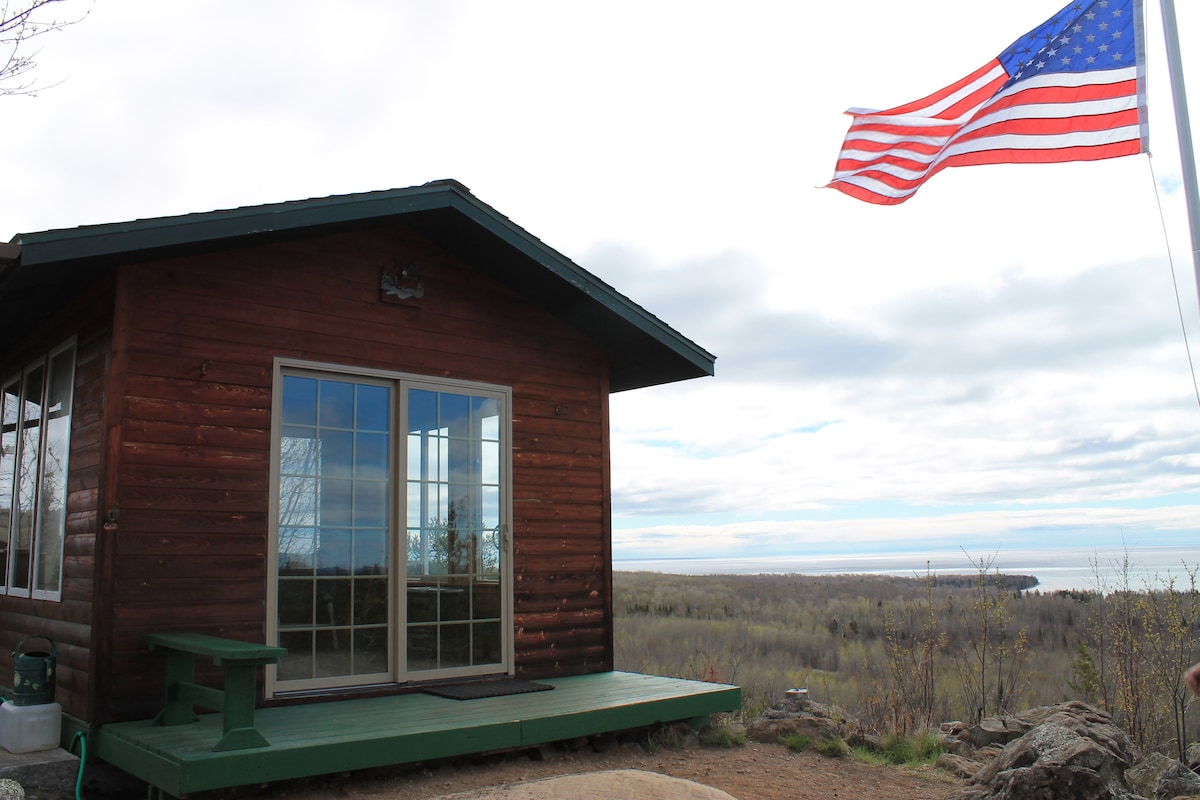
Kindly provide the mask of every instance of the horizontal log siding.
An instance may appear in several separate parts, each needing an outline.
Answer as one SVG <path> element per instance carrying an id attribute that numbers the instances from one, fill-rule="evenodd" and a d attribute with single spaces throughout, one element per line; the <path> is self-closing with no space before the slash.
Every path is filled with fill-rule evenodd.
<path id="1" fill-rule="evenodd" d="M 65 304 L 58 315 L 19 343 L 7 343 L 0 367 L 0 376 L 10 376 L 72 335 L 76 336 L 76 360 L 64 549 L 62 599 L 57 602 L 0 595 L 0 685 L 13 686 L 13 666 L 11 655 L 20 639 L 30 636 L 45 636 L 54 641 L 57 653 L 55 698 L 67 713 L 86 720 L 91 712 L 93 673 L 93 636 L 96 545 L 99 525 L 98 508 L 103 430 L 103 388 L 110 342 L 111 285 L 101 280 Z M 46 643 L 38 641 L 31 644 L 32 649 L 44 649 Z"/>
<path id="2" fill-rule="evenodd" d="M 119 483 L 120 530 L 113 585 L 112 684 L 114 718 L 144 717 L 157 706 L 162 666 L 147 656 L 141 635 L 152 630 L 195 630 L 235 638 L 264 641 L 272 361 L 284 357 L 500 384 L 513 388 L 516 659 L 520 673 L 535 676 L 596 671 L 611 657 L 608 582 L 606 360 L 603 351 L 568 326 L 412 233 L 396 228 L 129 266 L 134 305 L 125 350 L 127 368 Z M 419 263 L 426 294 L 416 308 L 380 301 L 381 270 L 415 261 Z"/>

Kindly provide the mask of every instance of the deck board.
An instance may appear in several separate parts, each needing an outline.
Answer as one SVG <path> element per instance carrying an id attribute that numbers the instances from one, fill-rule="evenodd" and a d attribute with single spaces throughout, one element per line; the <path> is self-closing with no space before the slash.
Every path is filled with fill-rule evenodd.
<path id="1" fill-rule="evenodd" d="M 736 710 L 741 706 L 738 687 L 619 672 L 608 672 L 541 681 L 556 687 L 550 691 L 459 701 L 425 694 L 410 694 L 258 709 L 254 723 L 271 744 L 264 748 L 219 752 L 211 750 L 222 734 L 220 715 L 208 713 L 190 725 L 155 726 L 149 720 L 105 725 L 92 734 L 96 756 L 175 796 L 214 789 L 515 748 Z"/>

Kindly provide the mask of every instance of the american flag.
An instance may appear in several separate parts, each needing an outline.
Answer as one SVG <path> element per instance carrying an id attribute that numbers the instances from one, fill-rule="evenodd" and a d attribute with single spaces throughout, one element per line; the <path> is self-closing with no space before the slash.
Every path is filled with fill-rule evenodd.
<path id="1" fill-rule="evenodd" d="M 930 177 L 946 167 L 998 163 L 1046 163 L 1103 159 L 1140 153 L 1146 144 L 1143 64 L 1142 0 L 1077 0 L 1007 48 L 1000 56 L 955 83 L 920 100 L 884 111 L 849 109 L 853 119 L 839 155 L 833 180 L 827 185 L 866 202 L 889 205 L 905 202 Z"/>

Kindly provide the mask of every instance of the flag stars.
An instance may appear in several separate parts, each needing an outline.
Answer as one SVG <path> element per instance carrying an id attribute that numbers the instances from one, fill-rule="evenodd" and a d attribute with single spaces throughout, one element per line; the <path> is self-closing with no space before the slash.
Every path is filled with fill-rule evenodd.
<path id="1" fill-rule="evenodd" d="M 1001 58 L 1009 70 L 1013 81 L 1019 81 L 1043 72 L 1077 72 L 1132 63 L 1136 57 L 1123 34 L 1130 24 L 1130 15 L 1124 14 L 1126 0 L 1087 0 L 1073 3 L 1066 16 L 1051 20 L 1014 42 Z"/>

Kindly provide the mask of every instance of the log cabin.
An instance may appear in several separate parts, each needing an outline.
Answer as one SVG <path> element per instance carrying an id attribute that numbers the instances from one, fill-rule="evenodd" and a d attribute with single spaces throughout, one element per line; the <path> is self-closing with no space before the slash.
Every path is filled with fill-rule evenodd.
<path id="1" fill-rule="evenodd" d="M 714 357 L 623 295 L 525 231 L 453 180 L 423 186 L 20 235 L 0 248 L 0 380 L 3 384 L 0 479 L 0 685 L 13 686 L 12 651 L 23 637 L 46 636 L 57 646 L 57 699 L 72 724 L 84 730 L 153 717 L 163 706 L 164 667 L 148 636 L 194 633 L 280 649 L 281 657 L 259 660 L 252 691 L 258 708 L 410 692 L 425 684 L 506 676 L 537 680 L 613 671 L 609 394 L 713 374 Z"/>

